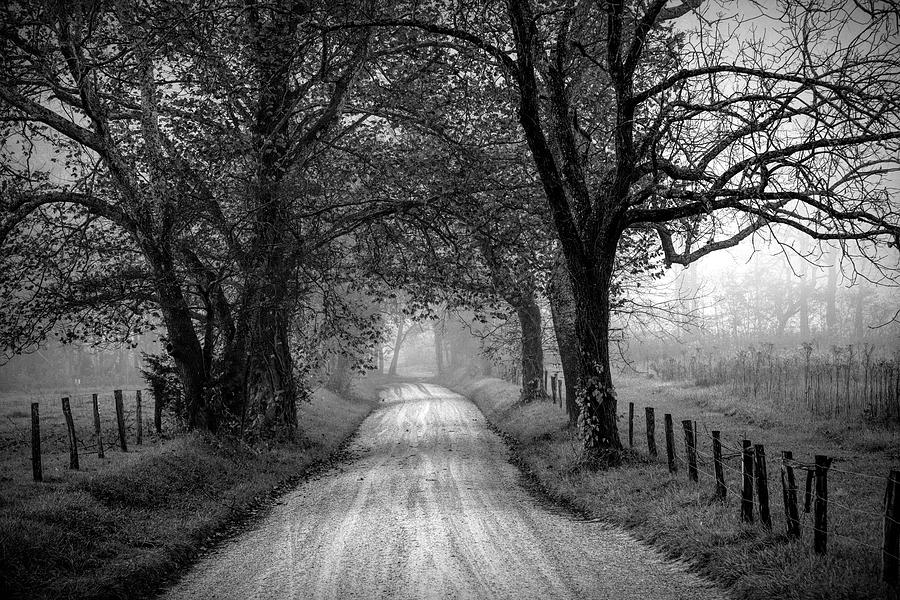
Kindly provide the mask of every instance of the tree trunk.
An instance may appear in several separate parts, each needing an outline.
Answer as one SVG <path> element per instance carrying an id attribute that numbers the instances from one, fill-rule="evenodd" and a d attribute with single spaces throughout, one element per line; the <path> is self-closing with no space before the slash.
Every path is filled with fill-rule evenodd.
<path id="1" fill-rule="evenodd" d="M 293 267 L 288 256 L 283 228 L 284 213 L 278 212 L 259 223 L 256 244 L 258 249 L 256 267 L 247 278 L 245 307 L 243 311 L 247 316 L 244 346 L 247 354 L 246 377 L 247 408 L 253 427 L 264 433 L 273 433 L 286 437 L 293 437 L 297 424 L 296 407 L 300 389 L 296 382 L 290 344 L 290 329 L 293 304 L 291 300 L 288 284 Z"/>
<path id="2" fill-rule="evenodd" d="M 442 329 L 443 325 L 441 321 L 439 321 L 434 323 L 433 328 L 434 344 L 437 374 L 440 375 L 444 372 L 444 356 L 443 350 L 444 342 Z"/>
<path id="3" fill-rule="evenodd" d="M 334 364 L 325 387 L 330 390 L 338 394 L 345 394 L 349 389 L 351 380 L 350 365 L 350 360 L 345 354 L 341 353 L 335 357 Z"/>
<path id="4" fill-rule="evenodd" d="M 375 345 L 374 354 L 374 359 L 376 370 L 379 374 L 384 372 L 384 365 L 383 346 L 381 342 L 379 342 Z"/>
<path id="5" fill-rule="evenodd" d="M 542 333 L 541 316 L 540 310 L 533 296 L 523 294 L 518 300 L 516 310 L 520 325 L 521 334 L 522 384 L 520 395 L 520 400 L 529 401 L 542 397 L 543 361 Z"/>
<path id="6" fill-rule="evenodd" d="M 561 251 L 555 258 L 551 274 L 551 281 L 549 293 L 549 301 L 556 340 L 564 374 L 566 407 L 571 426 L 577 424 L 579 411 L 576 400 L 577 383 L 581 378 L 581 371 L 575 323 L 575 305 L 569 273 Z"/>
<path id="7" fill-rule="evenodd" d="M 589 451 L 621 449 L 617 423 L 617 401 L 612 381 L 609 350 L 610 292 L 615 254 L 613 250 L 595 258 L 593 270 L 584 264 L 579 271 L 587 276 L 571 277 L 576 310 L 575 326 L 579 347 L 579 359 L 581 374 L 577 390 L 577 401 L 579 405 L 579 427 L 585 449 Z"/>
<path id="8" fill-rule="evenodd" d="M 217 415 L 207 402 L 208 367 L 200 341 L 194 328 L 190 309 L 180 285 L 171 253 L 145 243 L 143 250 L 154 270 L 154 283 L 167 334 L 166 350 L 174 360 L 184 391 L 185 399 L 187 428 L 215 431 L 218 425 Z"/>
<path id="9" fill-rule="evenodd" d="M 289 311 L 276 293 L 272 304 L 265 303 L 254 310 L 251 325 L 247 377 L 246 381 L 250 411 L 257 419 L 257 426 L 265 431 L 270 431 L 291 437 L 298 426 L 296 411 L 298 388 L 293 372 L 293 359 L 290 351 L 289 334 Z M 273 285 L 259 288 L 268 291 Z M 277 302 L 280 306 L 272 306 Z"/>
<path id="10" fill-rule="evenodd" d="M 396 375 L 397 371 L 399 355 L 404 337 L 404 320 L 402 317 L 397 319 L 397 333 L 393 349 L 393 352 L 389 369 L 389 375 Z"/>

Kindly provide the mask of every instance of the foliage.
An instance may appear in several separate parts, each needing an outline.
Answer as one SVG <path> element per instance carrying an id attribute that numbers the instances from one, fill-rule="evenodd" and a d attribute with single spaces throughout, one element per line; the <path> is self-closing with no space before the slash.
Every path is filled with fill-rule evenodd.
<path id="1" fill-rule="evenodd" d="M 177 368 L 170 356 L 166 354 L 152 354 L 142 353 L 142 361 L 145 367 L 141 369 L 142 377 L 149 387 L 154 399 L 155 403 L 170 411 L 183 423 L 187 421 L 187 412 L 184 400 L 184 391 L 177 372 Z"/>

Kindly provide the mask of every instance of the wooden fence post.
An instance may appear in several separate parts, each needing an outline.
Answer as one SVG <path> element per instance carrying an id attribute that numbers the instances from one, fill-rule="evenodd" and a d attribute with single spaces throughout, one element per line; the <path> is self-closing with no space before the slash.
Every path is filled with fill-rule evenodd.
<path id="1" fill-rule="evenodd" d="M 745 522 L 753 522 L 753 482 L 754 478 L 753 469 L 754 466 L 752 445 L 750 440 L 742 440 L 742 488 L 741 511 L 741 520 Z"/>
<path id="2" fill-rule="evenodd" d="M 124 413 L 122 391 L 120 390 L 114 390 L 115 406 L 117 421 L 120 445 L 122 452 L 127 452 L 126 429 L 125 431 Z"/>
<path id="3" fill-rule="evenodd" d="M 891 469 L 888 479 L 885 500 L 884 533 L 882 551 L 882 580 L 891 585 L 896 585 L 898 581 L 898 572 L 900 572 L 900 536 L 900 470 Z"/>
<path id="4" fill-rule="evenodd" d="M 797 502 L 797 487 L 795 477 L 794 470 L 790 463 L 793 459 L 791 451 L 782 451 L 781 479 L 783 495 L 783 499 L 787 528 L 787 535 L 790 537 L 800 537 L 800 527 L 799 514 Z"/>
<path id="5" fill-rule="evenodd" d="M 634 446 L 633 440 L 634 424 L 634 402 L 629 402 L 628 430 L 629 448 Z"/>
<path id="6" fill-rule="evenodd" d="M 546 394 L 548 387 L 548 378 L 549 374 L 547 370 L 545 369 L 544 368 L 543 375 L 543 386 L 542 391 Z"/>
<path id="7" fill-rule="evenodd" d="M 715 498 L 724 501 L 727 495 L 727 488 L 725 482 L 722 455 L 722 448 L 720 436 L 720 431 L 712 431 L 713 447 L 714 468 L 716 483 Z"/>
<path id="8" fill-rule="evenodd" d="M 670 473 L 677 473 L 677 469 L 674 437 L 673 422 L 672 415 L 667 412 L 664 416 L 664 423 L 666 448 L 668 468 Z"/>
<path id="9" fill-rule="evenodd" d="M 42 481 L 41 439 L 40 434 L 39 407 L 39 403 L 33 402 L 31 406 L 32 440 L 32 453 L 33 475 L 34 481 L 38 482 Z"/>
<path id="10" fill-rule="evenodd" d="M 815 455 L 815 488 L 816 496 L 815 500 L 814 521 L 815 526 L 814 537 L 814 551 L 818 554 L 825 554 L 827 551 L 827 531 L 828 527 L 827 510 L 827 474 L 830 463 L 828 457 L 821 455 Z"/>
<path id="11" fill-rule="evenodd" d="M 104 458 L 104 449 L 101 428 L 101 422 L 99 412 L 98 394 L 92 394 L 92 404 L 94 425 L 97 442 L 97 446 L 98 458 Z"/>
<path id="12" fill-rule="evenodd" d="M 808 470 L 806 476 L 805 488 L 804 503 L 804 512 L 809 513 L 811 509 L 812 489 L 812 484 L 814 480 L 815 476 L 815 472 L 812 470 Z"/>
<path id="13" fill-rule="evenodd" d="M 136 413 L 135 417 L 136 425 L 136 445 L 142 445 L 142 399 L 141 390 L 136 390 L 135 395 L 135 407 Z"/>
<path id="14" fill-rule="evenodd" d="M 78 455 L 76 434 L 68 396 L 61 399 L 62 408 L 65 418 L 69 442 L 70 460 L 70 469 L 75 470 L 79 470 L 79 460 Z"/>
<path id="15" fill-rule="evenodd" d="M 698 482 L 698 475 L 695 434 L 693 421 L 689 420 L 683 420 L 682 423 L 685 439 L 687 459 L 688 463 L 688 474 L 690 481 Z"/>
<path id="16" fill-rule="evenodd" d="M 552 400 L 553 404 L 556 404 L 557 396 L 557 384 L 556 386 L 557 378 L 557 374 L 553 374 L 551 377 L 551 384 Z"/>
<path id="17" fill-rule="evenodd" d="M 657 455 L 657 450 L 655 440 L 655 430 L 654 407 L 646 407 L 645 410 L 646 428 L 646 432 L 649 456 L 656 457 Z"/>
<path id="18" fill-rule="evenodd" d="M 768 529 L 772 529 L 772 524 L 770 512 L 767 473 L 764 445 L 760 444 L 755 444 L 755 468 L 757 495 L 759 506 L 759 514 L 761 523 Z"/>

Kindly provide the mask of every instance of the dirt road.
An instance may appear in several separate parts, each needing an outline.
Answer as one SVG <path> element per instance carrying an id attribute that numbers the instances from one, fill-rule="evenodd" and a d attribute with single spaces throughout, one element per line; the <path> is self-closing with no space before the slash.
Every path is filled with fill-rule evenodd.
<path id="1" fill-rule="evenodd" d="M 297 488 L 257 528 L 242 535 L 206 558 L 164 597 L 171 599 L 326 598 L 529 598 L 702 599 L 722 598 L 722 594 L 622 533 L 598 523 L 579 522 L 544 508 L 521 487 L 517 469 L 507 461 L 503 440 L 487 429 L 483 416 L 469 400 L 430 384 L 404 384 L 385 393 L 383 406 L 364 421 L 352 444 L 357 459 Z"/>

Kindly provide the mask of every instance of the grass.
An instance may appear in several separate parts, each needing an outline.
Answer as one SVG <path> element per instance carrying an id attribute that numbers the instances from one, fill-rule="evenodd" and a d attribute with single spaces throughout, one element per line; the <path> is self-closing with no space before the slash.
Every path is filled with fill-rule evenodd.
<path id="1" fill-rule="evenodd" d="M 880 582 L 881 506 L 887 473 L 900 456 L 900 439 L 896 430 L 862 421 L 829 421 L 798 414 L 786 414 L 777 406 L 753 404 L 730 395 L 724 388 L 665 383 L 634 377 L 619 379 L 618 386 L 621 437 L 627 447 L 627 403 L 635 402 L 635 448 L 626 450 L 621 466 L 599 471 L 584 467 L 580 459 L 580 443 L 568 426 L 565 411 L 549 402 L 519 404 L 516 386 L 496 379 L 471 379 L 462 375 L 445 383 L 474 400 L 491 423 L 513 439 L 517 460 L 550 496 L 584 514 L 627 528 L 633 535 L 657 547 L 673 558 L 686 559 L 693 569 L 724 586 L 735 599 L 849 599 L 898 598 L 897 594 Z M 740 489 L 739 459 L 729 459 L 726 473 L 729 495 L 723 504 L 712 499 L 714 481 L 708 462 L 701 463 L 700 484 L 688 482 L 684 463 L 675 476 L 666 467 L 662 419 L 665 412 L 674 415 L 678 455 L 685 457 L 680 420 L 690 418 L 699 422 L 700 453 L 712 453 L 708 431 L 721 430 L 726 449 L 739 447 L 741 438 L 766 445 L 773 531 L 768 531 L 758 524 L 742 524 L 735 491 Z M 779 467 L 780 450 L 792 450 L 796 459 L 808 464 L 816 453 L 836 457 L 829 478 L 829 554 L 820 557 L 812 552 L 811 515 L 801 513 L 802 537 L 798 541 L 785 538 Z M 654 406 L 656 415 L 656 442 L 661 454 L 656 460 L 647 455 L 643 407 Z M 797 471 L 802 497 L 803 472 Z"/>
<path id="2" fill-rule="evenodd" d="M 0 595 L 4 598 L 137 598 L 150 596 L 207 548 L 254 515 L 265 512 L 270 500 L 333 455 L 375 405 L 378 388 L 386 379 L 370 376 L 356 385 L 351 398 L 343 398 L 321 389 L 299 409 L 299 419 L 304 432 L 304 441 L 259 448 L 189 433 L 132 448 L 126 455 L 111 449 L 101 461 L 93 452 L 78 472 L 67 471 L 68 452 L 54 450 L 45 454 L 45 482 L 32 483 L 29 458 L 15 446 L 5 448 L 0 473 Z"/>

